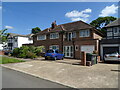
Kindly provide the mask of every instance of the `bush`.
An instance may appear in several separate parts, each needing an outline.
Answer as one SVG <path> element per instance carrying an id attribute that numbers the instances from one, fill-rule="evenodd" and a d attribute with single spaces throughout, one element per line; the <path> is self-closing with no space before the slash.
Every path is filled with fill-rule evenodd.
<path id="1" fill-rule="evenodd" d="M 40 47 L 36 47 L 35 52 L 37 56 L 39 56 L 41 52 L 42 54 L 44 51 L 44 46 L 38 46 Z"/>
<path id="2" fill-rule="evenodd" d="M 35 53 L 29 52 L 27 52 L 26 57 L 27 58 L 31 58 L 32 59 L 37 57 Z"/>
<path id="3" fill-rule="evenodd" d="M 40 55 L 40 52 L 41 54 L 44 50 L 44 46 L 35 47 L 33 46 L 23 46 L 19 48 L 15 48 L 13 51 L 12 57 L 13 56 L 21 58 L 33 58 L 31 59 L 35 58 Z"/>
<path id="4" fill-rule="evenodd" d="M 24 46 L 20 47 L 20 48 L 19 52 L 18 57 L 22 58 L 26 58 L 26 55 L 29 50 L 29 47 L 27 46 Z"/>
<path id="5" fill-rule="evenodd" d="M 18 57 L 19 53 L 20 53 L 20 49 L 19 48 L 15 48 L 13 51 L 12 56 Z"/>

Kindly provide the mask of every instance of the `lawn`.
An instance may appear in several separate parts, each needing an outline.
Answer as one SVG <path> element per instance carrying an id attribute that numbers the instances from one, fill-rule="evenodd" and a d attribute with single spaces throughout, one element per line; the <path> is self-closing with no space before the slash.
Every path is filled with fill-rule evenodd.
<path id="1" fill-rule="evenodd" d="M 24 60 L 15 59 L 15 58 L 3 57 L 0 56 L 0 64 L 2 64 L 12 63 L 25 62 Z"/>

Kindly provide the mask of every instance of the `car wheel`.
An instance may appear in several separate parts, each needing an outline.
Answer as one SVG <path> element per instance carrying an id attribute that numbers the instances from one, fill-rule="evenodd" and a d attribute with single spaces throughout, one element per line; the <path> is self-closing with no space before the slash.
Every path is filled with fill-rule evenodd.
<path id="1" fill-rule="evenodd" d="M 54 60 L 57 60 L 57 57 L 54 57 Z"/>
<path id="2" fill-rule="evenodd" d="M 64 60 L 64 57 L 62 57 L 62 60 Z"/>

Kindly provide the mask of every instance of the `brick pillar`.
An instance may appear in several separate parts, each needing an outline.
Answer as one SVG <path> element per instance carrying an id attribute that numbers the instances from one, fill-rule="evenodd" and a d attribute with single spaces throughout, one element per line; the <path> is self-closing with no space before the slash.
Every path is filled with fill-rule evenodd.
<path id="1" fill-rule="evenodd" d="M 97 56 L 98 60 L 99 63 L 100 61 L 100 56 Z"/>
<path id="2" fill-rule="evenodd" d="M 86 66 L 86 52 L 81 52 L 81 64 L 84 66 Z"/>

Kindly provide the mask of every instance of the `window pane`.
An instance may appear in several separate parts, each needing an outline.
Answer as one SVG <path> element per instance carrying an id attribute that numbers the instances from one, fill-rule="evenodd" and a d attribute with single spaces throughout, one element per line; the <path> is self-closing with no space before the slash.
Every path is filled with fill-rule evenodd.
<path id="1" fill-rule="evenodd" d="M 81 30 L 80 33 L 80 37 L 89 37 L 90 35 L 90 31 L 88 30 Z"/>

